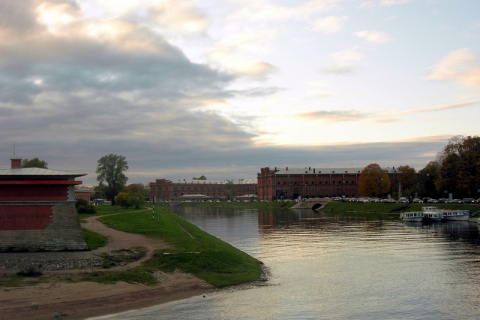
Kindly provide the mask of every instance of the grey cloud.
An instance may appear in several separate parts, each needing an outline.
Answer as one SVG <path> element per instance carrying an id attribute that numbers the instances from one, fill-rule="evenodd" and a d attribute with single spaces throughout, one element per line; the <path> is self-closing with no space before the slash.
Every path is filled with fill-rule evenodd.
<path id="1" fill-rule="evenodd" d="M 34 0 L 24 0 L 20 1 L 10 0 L 6 0 L 4 1 L 0 1 L 0 28 L 9 30 L 13 31 L 17 33 L 22 33 L 33 29 L 36 25 L 35 19 L 36 20 L 32 4 L 38 1 Z"/>
<path id="2" fill-rule="evenodd" d="M 210 134 L 219 134 L 218 140 L 211 139 L 205 130 L 199 132 L 196 138 L 171 135 L 162 136 L 163 132 L 154 139 L 139 139 L 132 137 L 117 138 L 113 135 L 96 140 L 77 135 L 51 143 L 46 140 L 37 141 L 31 138 L 17 141 L 17 154 L 25 158 L 38 157 L 47 161 L 52 169 L 89 173 L 81 179 L 87 184 L 96 184 L 95 175 L 96 161 L 105 154 L 114 153 L 125 155 L 132 173 L 127 173 L 130 182 L 138 182 L 147 183 L 158 178 L 182 179 L 205 173 L 210 180 L 219 180 L 237 178 L 254 179 L 260 168 L 265 166 L 276 167 L 336 167 L 340 166 L 353 167 L 363 167 L 371 163 L 377 163 L 385 168 L 407 164 L 418 169 L 423 168 L 429 161 L 434 160 L 434 155 L 442 149 L 448 141 L 448 137 L 426 137 L 419 141 L 384 143 L 366 143 L 312 147 L 257 147 L 250 143 L 248 135 L 234 131 L 226 124 Z M 2 140 L 0 151 L 1 163 L 5 167 L 11 154 L 11 146 Z M 177 134 L 185 129 L 184 125 L 177 128 L 173 124 L 172 128 Z M 229 135 L 228 141 L 221 142 L 222 134 Z M 196 123 L 193 119 L 185 122 L 185 126 Z M 203 121 L 210 116 L 205 113 Z M 188 130 L 194 136 L 195 130 Z M 232 136 L 237 138 L 232 140 Z"/>
<path id="3" fill-rule="evenodd" d="M 7 15 L 2 9 L 18 12 L 20 3 L 25 6 L 24 16 L 3 20 L 2 29 L 6 25 L 20 33 L 16 43 L 0 43 L 0 137 L 0 167 L 9 167 L 8 159 L 13 155 L 13 143 L 17 146 L 16 155 L 25 158 L 39 158 L 47 161 L 52 169 L 88 173 L 81 180 L 88 184 L 96 184 L 95 171 L 98 159 L 107 153 L 123 154 L 129 163 L 129 182 L 148 182 L 158 178 L 182 179 L 205 173 L 209 179 L 255 178 L 259 168 L 266 166 L 362 166 L 374 162 L 384 165 L 408 164 L 414 166 L 432 160 L 424 157 L 425 152 L 438 152 L 445 145 L 437 142 L 425 142 L 314 147 L 258 147 L 252 142 L 256 136 L 242 129 L 253 121 L 247 117 L 239 117 L 240 122 L 236 124 L 212 112 L 193 111 L 205 106 L 206 101 L 234 96 L 255 97 L 274 94 L 282 88 L 252 88 L 241 91 L 232 91 L 226 88 L 237 78 L 231 75 L 217 71 L 205 65 L 193 63 L 177 48 L 168 43 L 160 36 L 136 26 L 134 35 L 147 39 L 158 51 L 128 50 L 111 43 L 88 39 L 73 32 L 69 38 L 51 37 L 41 32 L 35 33 L 37 26 L 31 16 L 32 3 L 5 1 L 0 4 L 0 14 Z M 350 111 L 344 114 L 325 111 L 311 116 L 349 120 L 354 116 L 363 116 Z M 30 32 L 28 39 L 21 35 L 21 30 Z"/>

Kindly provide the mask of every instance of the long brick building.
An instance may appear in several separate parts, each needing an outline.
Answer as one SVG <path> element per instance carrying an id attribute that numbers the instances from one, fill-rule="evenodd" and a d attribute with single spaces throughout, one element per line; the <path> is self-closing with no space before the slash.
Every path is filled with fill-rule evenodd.
<path id="1" fill-rule="evenodd" d="M 303 198 L 344 196 L 347 197 L 359 197 L 358 181 L 361 171 L 365 168 L 314 168 L 310 167 L 300 168 L 290 168 L 288 167 L 271 169 L 265 166 L 257 176 L 258 185 L 257 189 L 259 199 L 269 200 L 283 198 L 295 199 L 299 197 Z M 396 172 L 395 168 L 384 168 L 389 175 L 393 187 L 396 182 Z"/>
<path id="2" fill-rule="evenodd" d="M 156 181 L 150 183 L 150 195 L 151 199 L 174 200 L 192 200 L 197 199 L 206 200 L 210 199 L 215 200 L 231 200 L 239 198 L 256 198 L 257 180 L 247 180 L 245 179 L 225 181 L 193 180 L 179 180 L 176 182 L 165 179 L 156 179 Z"/>
<path id="3" fill-rule="evenodd" d="M 50 251 L 83 250 L 88 249 L 82 232 L 75 207 L 75 191 L 74 186 L 83 183 L 74 179 L 77 177 L 84 176 L 85 174 L 60 171 L 38 168 L 21 168 L 21 159 L 14 157 L 11 161 L 11 169 L 0 169 L 0 240 L 0 251 Z"/>

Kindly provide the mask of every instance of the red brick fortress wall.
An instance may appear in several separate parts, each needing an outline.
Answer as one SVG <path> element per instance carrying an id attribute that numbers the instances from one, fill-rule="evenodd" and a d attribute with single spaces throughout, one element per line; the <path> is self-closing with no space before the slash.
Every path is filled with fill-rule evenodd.
<path id="1" fill-rule="evenodd" d="M 52 205 L 17 205 L 11 206 L 0 206 L 0 230 L 42 230 L 49 226 L 52 221 Z"/>
<path id="2" fill-rule="evenodd" d="M 88 250 L 78 218 L 75 206 L 75 202 L 68 202 L 44 202 L 40 203 L 28 202 L 0 202 L 0 252 L 31 251 L 71 251 Z"/>
<path id="3" fill-rule="evenodd" d="M 0 201 L 68 201 L 67 187 L 64 185 L 0 185 Z"/>

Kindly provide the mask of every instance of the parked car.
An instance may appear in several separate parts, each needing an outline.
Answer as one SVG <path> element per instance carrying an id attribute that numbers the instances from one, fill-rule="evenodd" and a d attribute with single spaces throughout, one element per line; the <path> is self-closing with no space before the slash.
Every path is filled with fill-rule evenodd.
<path id="1" fill-rule="evenodd" d="M 381 202 L 384 203 L 396 203 L 396 202 L 395 200 L 391 198 L 390 199 L 388 198 L 384 198 L 386 199 L 382 199 Z"/>
<path id="2" fill-rule="evenodd" d="M 423 200 L 418 198 L 414 198 L 412 202 L 415 203 L 423 203 Z"/>
<path id="3" fill-rule="evenodd" d="M 448 202 L 451 204 L 462 204 L 463 202 L 462 200 L 458 199 L 453 199 Z"/>
<path id="4" fill-rule="evenodd" d="M 435 199 L 429 199 L 428 198 L 427 203 L 434 204 L 439 203 L 439 201 Z"/>
<path id="5" fill-rule="evenodd" d="M 102 205 L 106 203 L 107 202 L 103 199 L 96 198 L 98 199 L 93 199 L 92 201 L 93 205 Z"/>
<path id="6" fill-rule="evenodd" d="M 409 203 L 409 200 L 405 197 L 400 197 L 397 202 L 400 203 Z"/>
<path id="7" fill-rule="evenodd" d="M 466 204 L 474 204 L 478 202 L 475 199 L 471 198 L 463 198 L 462 201 Z"/>
<path id="8" fill-rule="evenodd" d="M 445 204 L 449 202 L 449 199 L 447 198 L 439 198 L 438 201 L 438 203 L 445 203 Z"/>

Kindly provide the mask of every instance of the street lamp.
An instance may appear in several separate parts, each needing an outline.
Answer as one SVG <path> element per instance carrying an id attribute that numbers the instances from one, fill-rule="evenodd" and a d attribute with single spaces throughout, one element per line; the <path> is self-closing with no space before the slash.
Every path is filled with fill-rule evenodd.
<path id="1" fill-rule="evenodd" d="M 426 197 L 428 197 L 428 187 L 429 173 L 426 174 L 425 183 L 425 189 Z"/>
<path id="2" fill-rule="evenodd" d="M 381 192 L 381 184 L 383 180 L 383 178 L 382 178 L 377 181 L 379 182 L 378 189 L 378 195 L 381 200 L 382 195 Z"/>

